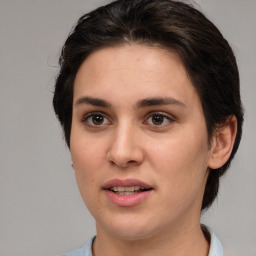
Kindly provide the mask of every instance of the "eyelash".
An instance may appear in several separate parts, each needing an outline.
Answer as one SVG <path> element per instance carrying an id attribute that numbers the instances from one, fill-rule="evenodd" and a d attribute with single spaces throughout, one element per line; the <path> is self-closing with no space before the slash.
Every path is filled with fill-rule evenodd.
<path id="1" fill-rule="evenodd" d="M 143 124 L 149 125 L 155 128 L 162 128 L 168 126 L 168 124 L 169 124 L 175 121 L 176 120 L 172 117 L 161 112 L 152 112 L 148 114 Z M 105 116 L 107 115 L 101 112 L 92 112 L 88 114 L 84 115 L 81 121 L 89 127 L 96 128 L 101 128 L 108 125 L 112 124 L 112 122 Z M 93 123 L 92 117 L 97 117 L 97 116 L 104 119 L 103 120 L 103 123 L 102 123 L 98 124 Z M 162 119 L 163 122 L 159 124 L 154 124 L 152 120 L 153 117 L 163 118 Z M 151 120 L 150 124 L 149 121 L 149 120 Z M 104 122 L 108 122 L 106 123 L 104 123 Z"/>
<path id="2" fill-rule="evenodd" d="M 172 117 L 161 112 L 151 112 L 147 117 L 145 122 L 143 122 L 147 124 L 149 119 L 151 119 L 151 124 L 148 124 L 154 127 L 164 127 L 171 123 L 175 121 L 176 120 Z M 163 123 L 159 124 L 154 124 L 152 120 L 153 117 L 161 117 L 163 119 Z"/>
<path id="3" fill-rule="evenodd" d="M 105 126 L 111 124 L 111 120 L 110 122 L 109 120 L 104 113 L 100 112 L 94 112 L 87 114 L 83 117 L 81 121 L 87 125 L 87 126 L 95 128 L 99 128 L 103 126 Z M 93 121 L 89 119 L 95 117 L 96 117 L 98 117 L 96 116 L 101 117 L 105 120 L 102 122 L 106 122 L 104 121 L 108 120 L 108 124 L 93 124 Z"/>

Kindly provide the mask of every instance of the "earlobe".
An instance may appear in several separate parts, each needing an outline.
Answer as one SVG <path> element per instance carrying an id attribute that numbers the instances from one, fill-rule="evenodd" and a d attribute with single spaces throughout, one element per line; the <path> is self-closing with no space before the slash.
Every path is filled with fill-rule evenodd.
<path id="1" fill-rule="evenodd" d="M 208 163 L 208 167 L 212 169 L 217 169 L 221 167 L 226 163 L 229 158 L 232 151 L 236 136 L 237 132 L 237 120 L 235 116 L 233 115 L 234 116 L 229 116 L 226 120 L 226 122 L 216 131 L 214 136 L 213 136 L 211 148 L 211 155 Z"/>

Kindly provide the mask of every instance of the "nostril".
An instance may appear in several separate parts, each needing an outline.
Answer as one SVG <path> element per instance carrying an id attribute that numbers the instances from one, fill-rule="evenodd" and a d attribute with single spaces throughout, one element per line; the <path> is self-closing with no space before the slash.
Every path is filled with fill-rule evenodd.
<path id="1" fill-rule="evenodd" d="M 137 162 L 134 160 L 130 160 L 126 163 L 128 164 L 132 164 Z"/>
<path id="2" fill-rule="evenodd" d="M 135 160 L 129 160 L 129 161 L 121 163 L 117 163 L 114 161 L 110 161 L 110 163 L 112 166 L 117 165 L 117 166 L 125 168 L 133 165 L 137 163 L 136 162 Z"/>
<path id="3" fill-rule="evenodd" d="M 114 161 L 110 161 L 110 163 L 113 167 L 115 164 L 115 162 Z"/>

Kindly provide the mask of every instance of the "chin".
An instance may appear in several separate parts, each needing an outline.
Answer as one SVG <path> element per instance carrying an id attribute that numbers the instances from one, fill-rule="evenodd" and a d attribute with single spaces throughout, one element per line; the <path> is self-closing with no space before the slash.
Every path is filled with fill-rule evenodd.
<path id="1" fill-rule="evenodd" d="M 153 221 L 146 221 L 144 216 L 144 218 L 143 219 L 139 219 L 135 217 L 131 218 L 125 218 L 124 217 L 125 221 L 116 219 L 115 220 L 114 222 L 106 222 L 102 225 L 97 225 L 97 229 L 102 229 L 102 228 L 107 232 L 113 236 L 119 239 L 127 240 L 132 241 L 137 240 L 146 239 L 153 236 L 157 234 L 157 225 L 154 225 Z"/>

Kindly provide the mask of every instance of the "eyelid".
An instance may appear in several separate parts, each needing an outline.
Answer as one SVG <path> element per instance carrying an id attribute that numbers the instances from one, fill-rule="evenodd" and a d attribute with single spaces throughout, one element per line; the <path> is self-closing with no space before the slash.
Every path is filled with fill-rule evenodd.
<path id="1" fill-rule="evenodd" d="M 94 112 L 90 112 L 83 115 L 81 119 L 81 122 L 90 127 L 97 128 L 98 128 L 108 125 L 112 123 L 110 119 L 106 113 L 99 111 L 92 111 Z M 95 116 L 95 115 L 99 115 L 108 120 L 108 124 L 96 125 L 90 124 L 88 121 L 89 118 Z"/>
<path id="2" fill-rule="evenodd" d="M 104 112 L 100 111 L 93 111 L 85 114 L 81 117 L 81 122 L 85 125 L 92 128 L 99 129 L 109 125 L 113 123 L 113 122 L 109 116 L 109 115 Z M 176 118 L 172 115 L 165 113 L 167 112 L 159 111 L 151 111 L 151 112 L 147 114 L 143 122 L 144 125 L 147 125 L 158 128 L 159 129 L 166 127 L 176 120 Z M 108 122 L 107 124 L 100 124 L 98 125 L 94 124 L 90 124 L 88 121 L 89 118 L 94 116 L 96 115 L 100 115 L 104 117 Z M 151 123 L 150 125 L 149 120 L 149 119 L 153 117 L 154 115 L 158 115 L 163 117 L 165 120 L 166 121 L 167 119 L 167 124 L 159 124 L 159 125 Z"/>
<path id="3" fill-rule="evenodd" d="M 151 112 L 147 115 L 145 120 L 144 123 L 148 123 L 147 122 L 151 117 L 155 115 L 159 115 L 164 116 L 162 117 L 168 119 L 169 122 L 167 123 L 171 123 L 175 121 L 176 120 L 174 116 L 171 115 L 166 113 L 167 112 L 157 111 L 153 111 Z M 169 124 L 165 125 L 167 124 L 162 125 L 162 124 L 160 125 L 148 124 L 155 127 L 159 127 L 159 128 L 167 126 Z"/>

